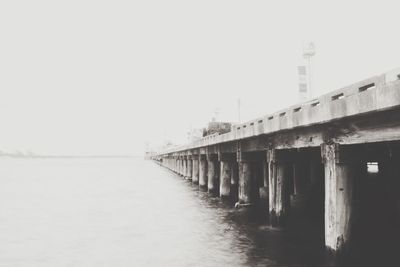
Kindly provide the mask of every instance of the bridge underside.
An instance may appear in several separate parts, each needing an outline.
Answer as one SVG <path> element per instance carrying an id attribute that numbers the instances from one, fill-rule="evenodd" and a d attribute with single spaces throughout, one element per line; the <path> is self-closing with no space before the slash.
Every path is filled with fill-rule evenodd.
<path id="1" fill-rule="evenodd" d="M 391 109 L 372 115 L 357 116 L 310 127 L 299 128 L 268 135 L 261 135 L 246 139 L 171 153 L 154 158 L 162 165 L 191 180 L 202 188 L 223 198 L 231 198 L 238 201 L 238 206 L 264 205 L 265 211 L 269 216 L 269 223 L 276 226 L 285 225 L 288 217 L 303 214 L 318 221 L 323 230 L 325 247 L 337 254 L 348 251 L 351 244 L 356 243 L 367 231 L 371 236 L 370 227 L 364 222 L 369 222 L 382 229 L 390 229 L 397 232 L 400 222 L 400 109 Z"/>
<path id="2" fill-rule="evenodd" d="M 400 238 L 400 73 L 396 72 L 374 77 L 340 90 L 335 91 L 310 102 L 278 112 L 250 122 L 239 125 L 226 134 L 206 137 L 193 143 L 158 154 L 152 158 L 162 165 L 191 180 L 202 188 L 222 197 L 234 199 L 239 207 L 263 205 L 271 225 L 284 225 L 290 216 L 302 214 L 319 222 L 325 246 L 335 254 L 341 254 L 349 251 L 353 244 L 361 243 L 362 237 L 369 236 L 369 244 L 396 243 Z M 393 76 L 396 80 L 388 81 Z"/>

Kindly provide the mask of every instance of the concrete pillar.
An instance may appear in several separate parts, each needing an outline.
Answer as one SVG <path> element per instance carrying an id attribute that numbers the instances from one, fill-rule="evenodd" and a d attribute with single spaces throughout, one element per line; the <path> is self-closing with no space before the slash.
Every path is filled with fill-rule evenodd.
<path id="1" fill-rule="evenodd" d="M 185 160 L 182 156 L 181 163 L 181 176 L 184 176 L 185 174 L 186 169 L 185 168 Z"/>
<path id="2" fill-rule="evenodd" d="M 205 155 L 199 155 L 199 187 L 202 189 L 206 189 L 207 187 L 207 161 Z"/>
<path id="3" fill-rule="evenodd" d="M 199 180 L 199 163 L 198 156 L 193 156 L 192 163 L 192 181 L 194 184 L 198 184 Z"/>
<path id="4" fill-rule="evenodd" d="M 269 168 L 269 214 L 270 224 L 274 226 L 281 225 L 283 224 L 290 208 L 290 197 L 288 183 L 292 174 L 292 166 L 290 162 L 290 155 L 274 149 L 267 150 L 267 157 Z"/>
<path id="5" fill-rule="evenodd" d="M 251 177 L 252 175 L 251 170 L 251 166 L 249 161 L 242 161 L 238 163 L 239 165 L 239 194 L 238 198 L 240 203 L 244 203 L 249 204 L 247 203 L 252 203 L 251 194 Z"/>
<path id="6" fill-rule="evenodd" d="M 186 155 L 183 160 L 183 177 L 186 178 L 187 176 L 187 172 L 188 166 L 187 162 L 188 162 Z"/>
<path id="7" fill-rule="evenodd" d="M 176 173 L 178 172 L 177 167 L 177 159 L 175 158 L 173 158 L 174 170 L 175 174 Z"/>
<path id="8" fill-rule="evenodd" d="M 321 152 L 324 164 L 325 174 L 325 246 L 336 254 L 341 254 L 347 251 L 349 246 L 351 231 L 353 220 L 353 185 L 358 176 L 362 173 L 363 168 L 361 154 L 357 152 L 355 147 L 346 147 L 335 144 L 323 144 L 321 147 Z"/>
<path id="9" fill-rule="evenodd" d="M 239 170 L 238 163 L 236 160 L 231 162 L 232 171 L 231 172 L 231 189 L 230 191 L 232 200 L 235 201 L 239 200 L 238 199 L 238 193 L 239 175 Z"/>
<path id="10" fill-rule="evenodd" d="M 386 210 L 394 214 L 391 218 L 392 224 L 397 226 L 397 228 L 391 232 L 396 233 L 398 237 L 400 234 L 400 227 L 398 227 L 400 224 L 400 148 L 392 145 L 392 149 L 390 159 L 380 160 L 379 165 L 379 170 L 381 181 L 384 185 L 385 190 L 387 193 L 386 200 L 387 198 Z"/>
<path id="11" fill-rule="evenodd" d="M 269 190 L 268 186 L 269 184 L 268 167 L 268 163 L 265 157 L 266 156 L 262 157 L 262 181 L 262 185 L 259 189 L 260 199 L 263 203 L 268 205 L 269 199 Z"/>
<path id="12" fill-rule="evenodd" d="M 213 193 L 218 193 L 219 173 L 219 163 L 216 157 L 216 155 L 207 155 L 208 175 L 208 192 Z"/>
<path id="13" fill-rule="evenodd" d="M 181 176 L 185 176 L 185 170 L 186 172 L 185 164 L 185 160 L 182 156 L 181 162 L 181 166 L 182 164 L 181 169 Z"/>
<path id="14" fill-rule="evenodd" d="M 239 204 L 250 204 L 250 205 L 254 204 L 258 201 L 259 197 L 259 188 L 257 178 L 257 174 L 254 169 L 254 160 L 251 156 L 253 155 L 245 153 L 239 152 L 237 154 L 238 166 L 239 170 L 238 197 Z"/>
<path id="15" fill-rule="evenodd" d="M 191 157 L 188 157 L 187 162 L 187 173 L 186 177 L 187 179 L 192 180 L 192 175 L 193 169 L 192 171 L 193 166 L 193 162 Z"/>
<path id="16" fill-rule="evenodd" d="M 225 198 L 230 197 L 231 189 L 232 166 L 232 162 L 228 160 L 221 160 L 220 163 L 220 196 L 221 198 Z"/>

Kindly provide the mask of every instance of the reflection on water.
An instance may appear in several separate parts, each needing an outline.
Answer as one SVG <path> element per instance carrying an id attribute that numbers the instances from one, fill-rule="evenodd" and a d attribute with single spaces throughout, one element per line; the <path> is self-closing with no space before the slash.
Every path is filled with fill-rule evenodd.
<path id="1" fill-rule="evenodd" d="M 150 162 L 136 159 L 96 159 L 74 160 L 49 159 L 43 160 L 21 160 L 1 159 L 0 164 L 0 233 L 2 240 L 0 244 L 0 266 L 325 266 L 323 250 L 321 246 L 321 236 L 312 239 L 302 231 L 273 229 L 265 226 L 264 218 L 259 218 L 234 209 L 231 203 L 222 202 L 219 198 L 212 198 L 205 192 L 201 192 L 193 185 L 173 173 Z"/>

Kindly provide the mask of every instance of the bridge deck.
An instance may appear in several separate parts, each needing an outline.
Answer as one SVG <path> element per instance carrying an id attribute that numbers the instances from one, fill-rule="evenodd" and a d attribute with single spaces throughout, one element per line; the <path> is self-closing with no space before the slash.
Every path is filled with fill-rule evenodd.
<path id="1" fill-rule="evenodd" d="M 279 111 L 235 126 L 230 133 L 219 135 L 217 134 L 208 136 L 189 144 L 169 149 L 160 153 L 160 155 L 204 147 L 261 136 L 266 136 L 278 133 L 282 133 L 281 139 L 285 136 L 285 132 L 296 129 L 309 129 L 302 132 L 296 139 L 300 141 L 306 137 L 308 141 L 306 146 L 315 146 L 320 145 L 324 138 L 323 134 L 318 133 L 318 126 L 337 121 L 346 121 L 346 119 L 366 116 L 371 117 L 371 123 L 375 114 L 400 108 L 400 69 L 377 76 L 372 77 L 338 90 L 333 91 L 317 98 Z M 388 131 L 379 139 L 386 140 L 390 140 L 397 136 L 397 132 L 393 137 L 393 132 Z M 359 138 L 351 141 L 347 140 L 347 143 L 353 143 L 357 140 L 362 140 L 363 142 L 374 141 L 363 138 Z M 387 117 L 385 114 L 384 118 L 375 118 L 375 124 L 384 121 Z M 285 147 L 284 143 L 275 145 L 277 147 Z M 385 122 L 385 126 L 392 126 L 389 122 Z M 307 133 L 315 138 L 308 138 Z M 397 115 L 389 114 L 390 118 Z M 360 135 L 363 129 L 359 128 Z M 306 144 L 299 144 L 296 146 L 302 146 Z M 361 123 L 366 124 L 364 119 Z M 390 134 L 385 138 L 385 134 Z"/>

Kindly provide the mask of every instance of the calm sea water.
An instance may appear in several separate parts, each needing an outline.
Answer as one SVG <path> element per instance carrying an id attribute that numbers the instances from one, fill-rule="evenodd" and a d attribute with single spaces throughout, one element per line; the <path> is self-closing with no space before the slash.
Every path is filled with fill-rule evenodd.
<path id="1" fill-rule="evenodd" d="M 268 266 L 321 266 L 322 251 L 318 249 L 319 245 L 303 236 L 300 231 L 285 231 L 269 228 L 257 218 L 234 209 L 231 203 L 224 203 L 220 199 L 211 197 L 172 172 L 151 162 L 137 159 L 34 159 L 30 160 L 18 159 L 0 159 L 0 266 Z"/>

